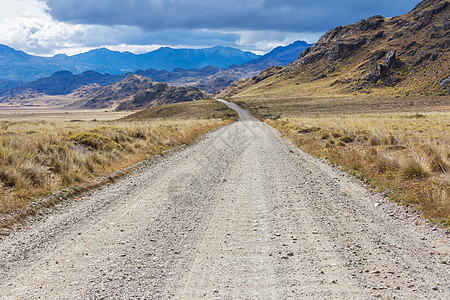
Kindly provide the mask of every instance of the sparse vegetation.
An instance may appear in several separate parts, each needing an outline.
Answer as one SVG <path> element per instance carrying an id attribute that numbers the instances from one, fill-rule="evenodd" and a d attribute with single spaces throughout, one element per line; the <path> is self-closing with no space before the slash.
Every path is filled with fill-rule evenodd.
<path id="1" fill-rule="evenodd" d="M 13 211 L 26 205 L 35 199 L 66 187 L 81 185 L 88 183 L 94 179 L 111 173 L 153 156 L 171 148 L 184 144 L 191 144 L 197 137 L 206 132 L 233 121 L 232 118 L 216 118 L 213 111 L 208 113 L 205 108 L 202 113 L 205 118 L 178 119 L 152 119 L 141 114 L 137 116 L 128 116 L 126 120 L 103 122 L 34 121 L 30 122 L 0 122 L 0 213 Z M 209 107 L 221 109 L 223 104 L 214 102 Z M 230 110 L 225 113 L 232 115 Z"/>
<path id="2" fill-rule="evenodd" d="M 422 114 L 408 113 L 346 114 L 313 115 L 296 118 L 267 119 L 266 122 L 282 132 L 307 152 L 316 156 L 329 159 L 333 164 L 339 165 L 351 173 L 364 180 L 380 191 L 389 191 L 391 198 L 404 204 L 415 204 L 428 218 L 435 219 L 448 224 L 450 219 L 450 112 L 420 113 Z M 305 128 L 320 128 L 320 130 L 305 130 Z"/>

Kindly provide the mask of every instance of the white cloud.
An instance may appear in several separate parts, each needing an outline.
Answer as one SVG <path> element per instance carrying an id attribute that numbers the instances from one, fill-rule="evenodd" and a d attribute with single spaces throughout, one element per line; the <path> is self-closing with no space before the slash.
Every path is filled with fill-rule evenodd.
<path id="1" fill-rule="evenodd" d="M 61 22 L 54 21 L 48 12 L 48 8 L 45 2 L 26 0 L 20 1 L 13 1 L 7 4 L 1 4 L 0 9 L 6 16 L 3 16 L 3 20 L 0 24 L 0 43 L 31 53 L 38 54 L 49 54 L 50 49 L 77 46 L 71 39 L 78 34 L 82 34 L 88 26 L 84 25 L 72 25 Z"/>
<path id="2" fill-rule="evenodd" d="M 61 53 L 71 55 L 101 47 L 106 47 L 111 50 L 122 51 L 129 51 L 135 53 L 143 53 L 151 51 L 163 46 L 169 46 L 175 48 L 198 48 L 211 47 L 217 45 L 235 47 L 261 54 L 269 51 L 274 47 L 291 43 L 296 40 L 316 41 L 320 35 L 315 33 L 305 34 L 288 32 L 251 30 L 243 31 L 228 31 L 212 29 L 163 29 L 155 31 L 146 31 L 137 26 L 127 25 L 96 25 L 74 24 L 58 21 L 53 18 L 46 3 L 42 0 L 15 0 L 13 1 L 0 1 L 0 43 L 31 54 L 49 56 Z"/>
<path id="3" fill-rule="evenodd" d="M 322 34 L 323 33 L 297 33 L 274 31 L 237 31 L 233 33 L 237 33 L 240 37 L 236 44 L 242 48 L 247 49 L 251 51 L 260 51 L 267 52 L 278 46 L 285 46 L 292 43 L 293 41 L 300 40 L 310 43 L 315 43 Z"/>

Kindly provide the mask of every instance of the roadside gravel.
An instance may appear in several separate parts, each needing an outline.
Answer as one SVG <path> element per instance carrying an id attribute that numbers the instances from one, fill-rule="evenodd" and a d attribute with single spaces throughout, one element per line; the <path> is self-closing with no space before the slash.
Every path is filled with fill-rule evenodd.
<path id="1" fill-rule="evenodd" d="M 84 299 L 88 298 L 139 299 L 362 299 L 450 299 L 450 282 L 449 233 L 427 223 L 411 209 L 395 205 L 379 194 L 372 194 L 358 181 L 327 164 L 302 152 L 280 137 L 278 132 L 233 104 L 228 104 L 240 114 L 240 121 L 206 135 L 191 147 L 175 152 L 142 168 L 135 174 L 85 195 L 83 199 L 62 205 L 52 213 L 30 222 L 26 228 L 0 237 L 0 296 L 5 299 Z"/>

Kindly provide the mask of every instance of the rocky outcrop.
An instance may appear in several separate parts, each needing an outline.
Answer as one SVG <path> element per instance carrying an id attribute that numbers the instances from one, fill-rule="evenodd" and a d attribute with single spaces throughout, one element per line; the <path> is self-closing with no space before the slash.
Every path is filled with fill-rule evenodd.
<path id="1" fill-rule="evenodd" d="M 371 83 L 375 83 L 380 79 L 381 75 L 381 66 L 375 59 L 372 64 L 372 72 L 370 72 L 366 78 L 366 82 L 367 81 Z"/>
<path id="2" fill-rule="evenodd" d="M 450 85 L 450 76 L 444 79 L 440 82 L 440 86 Z"/>
<path id="3" fill-rule="evenodd" d="M 394 50 L 390 50 L 392 51 L 389 51 L 384 60 L 384 62 L 385 66 L 389 69 L 394 68 L 397 60 L 396 57 L 396 51 Z"/>

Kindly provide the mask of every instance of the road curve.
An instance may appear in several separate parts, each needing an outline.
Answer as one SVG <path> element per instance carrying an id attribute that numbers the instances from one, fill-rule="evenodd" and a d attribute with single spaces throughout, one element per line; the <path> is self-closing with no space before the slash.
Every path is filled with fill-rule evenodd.
<path id="1" fill-rule="evenodd" d="M 221 100 L 239 113 L 239 121 L 204 136 L 192 146 L 152 161 L 133 175 L 89 193 L 80 201 L 75 200 L 55 209 L 53 213 L 34 220 L 24 229 L 0 237 L 0 295 L 2 299 L 85 299 L 92 298 L 129 299 L 419 299 L 450 299 L 450 283 L 449 234 L 426 223 L 411 209 L 397 206 L 378 194 L 372 194 L 357 181 L 327 164 L 304 153 L 282 139 L 277 131 L 256 119 L 236 105 Z"/>

